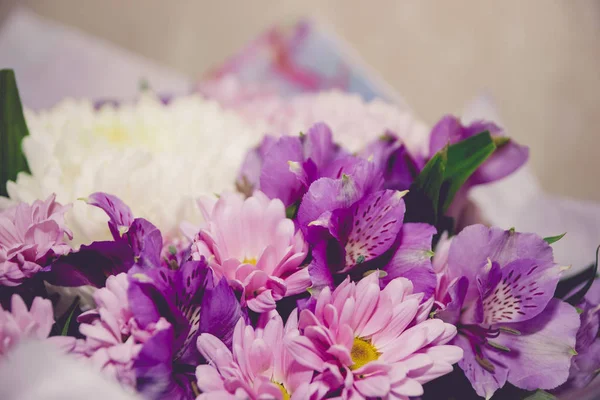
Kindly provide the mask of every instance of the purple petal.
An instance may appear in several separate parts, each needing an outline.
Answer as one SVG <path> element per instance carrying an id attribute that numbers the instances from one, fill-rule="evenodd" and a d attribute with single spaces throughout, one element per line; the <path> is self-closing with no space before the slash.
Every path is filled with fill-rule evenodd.
<path id="1" fill-rule="evenodd" d="M 88 197 L 87 202 L 89 204 L 97 207 L 103 210 L 109 217 L 109 222 L 108 222 L 110 230 L 116 241 L 121 235 L 120 231 L 125 228 L 128 228 L 133 222 L 134 218 L 130 208 L 117 197 L 113 195 L 101 192 L 95 192 Z"/>
<path id="2" fill-rule="evenodd" d="M 201 305 L 206 303 L 206 294 L 205 289 L 208 283 L 212 284 L 212 272 L 206 263 L 204 259 L 200 261 L 189 261 L 184 263 L 177 272 L 174 277 L 173 286 L 175 290 L 175 296 L 174 300 L 176 308 L 181 311 L 185 319 L 184 324 L 189 327 L 185 337 L 178 335 L 178 327 L 175 325 L 175 344 L 179 350 L 176 356 L 179 362 L 188 363 L 192 364 L 200 359 L 200 355 L 195 344 L 198 336 L 201 332 L 199 328 L 202 315 L 205 311 Z"/>
<path id="3" fill-rule="evenodd" d="M 536 260 L 526 259 L 520 259 L 509 263 L 502 270 L 498 269 L 502 276 L 496 278 L 496 282 L 490 289 L 490 294 L 483 299 L 483 322 L 487 325 L 510 322 L 517 322 L 531 319 L 543 311 L 554 294 L 560 275 L 556 267 L 543 269 Z"/>
<path id="4" fill-rule="evenodd" d="M 283 136 L 276 143 L 272 145 L 265 158 L 260 177 L 260 188 L 269 198 L 279 198 L 287 207 L 300 199 L 306 189 L 295 173 L 290 170 L 290 168 L 301 168 L 304 161 L 303 148 L 299 137 Z M 291 165 L 290 162 L 295 163 Z"/>
<path id="5" fill-rule="evenodd" d="M 357 264 L 370 261 L 382 255 L 394 244 L 401 228 L 405 211 L 405 206 L 402 192 L 386 190 L 370 194 L 354 205 L 351 210 L 352 220 L 352 226 L 345 247 L 346 255 L 345 268 L 342 272 L 348 271 Z"/>
<path id="6" fill-rule="evenodd" d="M 600 367 L 600 340 L 596 340 L 583 352 L 574 357 L 569 374 L 569 380 L 566 386 L 577 388 L 585 388 L 594 378 L 598 376 L 598 370 Z"/>
<path id="7" fill-rule="evenodd" d="M 446 298 L 442 300 L 446 303 L 444 308 L 436 312 L 436 316 L 448 323 L 455 325 L 459 322 L 468 286 L 468 281 L 466 277 L 461 277 L 450 284 L 447 291 Z"/>
<path id="8" fill-rule="evenodd" d="M 440 119 L 440 120 L 432 129 L 430 137 L 430 147 L 429 145 L 430 156 L 432 156 L 447 145 L 456 143 L 467 138 L 467 132 L 463 127 L 459 119 L 451 115 L 446 115 Z"/>
<path id="9" fill-rule="evenodd" d="M 510 352 L 498 352 L 499 360 L 510 369 L 508 381 L 517 387 L 528 390 L 545 389 L 552 389 L 565 382 L 569 375 L 569 370 L 575 347 L 575 339 L 580 323 L 579 316 L 574 307 L 557 299 L 552 299 L 544 311 L 537 316 L 530 320 L 507 325 L 510 328 L 518 330 L 521 334 L 517 335 L 503 333 L 493 341 L 510 349 Z"/>
<path id="10" fill-rule="evenodd" d="M 316 221 L 327 211 L 333 211 L 337 209 L 350 207 L 355 202 L 363 196 L 359 191 L 353 178 L 349 177 L 345 177 L 341 179 L 322 178 L 314 182 L 304 196 L 300 205 L 298 213 L 298 221 L 304 233 L 306 233 L 310 224 L 314 221 Z"/>
<path id="11" fill-rule="evenodd" d="M 126 234 L 136 259 L 136 264 L 145 268 L 155 268 L 161 265 L 160 257 L 160 253 L 163 245 L 163 241 L 161 233 L 158 228 L 148 221 L 141 218 L 136 218 Z"/>
<path id="12" fill-rule="evenodd" d="M 482 267 L 487 264 L 488 259 L 499 264 L 501 268 L 513 261 L 520 259 L 535 259 L 542 271 L 554 266 L 552 248 L 540 237 L 534 234 L 526 233 L 519 233 L 512 231 L 506 231 L 495 227 L 489 228 L 483 225 L 472 225 L 464 229 L 453 239 L 448 256 L 448 273 L 451 278 L 466 276 L 471 283 L 467 293 L 466 302 L 470 302 L 479 298 L 479 293 L 476 283 L 476 277 Z"/>
<path id="13" fill-rule="evenodd" d="M 462 348 L 464 352 L 463 358 L 458 363 L 459 367 L 464 371 L 465 375 L 471 383 L 474 389 L 478 395 L 487 399 L 491 398 L 495 391 L 505 385 L 509 371 L 509 369 L 497 362 L 496 353 L 491 351 L 487 352 L 483 355 L 489 363 L 493 365 L 493 372 L 483 367 L 481 363 L 477 361 L 477 357 L 474 352 L 473 347 L 465 335 L 457 335 L 453 344 Z"/>
<path id="14" fill-rule="evenodd" d="M 151 270 L 142 272 L 136 269 L 132 269 L 129 273 L 130 283 L 128 290 L 128 297 L 131 310 L 138 323 L 145 329 L 149 324 L 157 322 L 163 316 L 167 321 L 173 325 L 176 342 L 182 343 L 189 330 L 187 319 L 180 310 L 176 307 L 175 300 L 175 293 L 177 289 L 175 286 L 175 271 L 162 267 Z"/>
<path id="15" fill-rule="evenodd" d="M 148 340 L 143 345 L 134 362 L 134 367 L 137 379 L 137 391 L 146 397 L 151 398 L 160 398 L 160 394 L 167 392 L 173 384 L 172 380 L 173 340 L 173 328 L 170 326 L 167 328 L 159 330 Z"/>
<path id="16" fill-rule="evenodd" d="M 274 137 L 266 135 L 258 146 L 250 150 L 246 155 L 237 178 L 238 185 L 243 186 L 249 185 L 249 191 L 251 194 L 254 190 L 259 188 L 261 171 L 266 155 L 270 148 L 276 141 Z"/>
<path id="17" fill-rule="evenodd" d="M 233 333 L 236 324 L 243 315 L 240 304 L 232 289 L 227 282 L 226 278 L 222 278 L 215 286 L 206 291 L 202 304 L 199 325 L 198 333 L 209 333 L 218 338 L 228 347 L 231 348 Z"/>
<path id="18" fill-rule="evenodd" d="M 354 157 L 347 157 L 339 163 L 340 171 L 332 178 L 322 178 L 312 183 L 308 191 L 303 198 L 298 213 L 298 221 L 305 234 L 310 222 L 318 220 L 321 215 L 327 211 L 332 212 L 337 209 L 348 208 L 364 196 L 380 189 L 384 183 L 380 171 L 376 170 L 373 163 Z"/>
<path id="19" fill-rule="evenodd" d="M 509 141 L 500 145 L 492 155 L 478 169 L 469 180 L 471 185 L 487 183 L 501 179 L 511 174 L 527 162 L 529 154 L 529 149 L 525 146 L 520 145 L 510 138 L 505 138 Z M 474 121 L 474 122 L 465 128 L 466 136 L 469 137 L 488 130 L 493 137 L 504 137 L 503 129 L 490 121 Z"/>
<path id="20" fill-rule="evenodd" d="M 317 123 L 310 128 L 305 138 L 304 147 L 304 153 L 306 158 L 312 159 L 318 169 L 324 168 L 335 157 L 337 150 L 337 146 L 333 143 L 331 130 L 325 123 Z"/>
<path id="21" fill-rule="evenodd" d="M 334 282 L 332 272 L 327 261 L 327 251 L 328 243 L 324 241 L 315 246 L 312 252 L 313 258 L 307 268 L 312 282 L 312 288 L 318 291 L 326 287 L 333 288 Z"/>
<path id="22" fill-rule="evenodd" d="M 408 223 L 403 225 L 399 236 L 400 244 L 389 263 L 384 269 L 388 275 L 382 279 L 385 284 L 398 277 L 403 277 L 409 279 L 413 284 L 415 293 L 425 293 L 424 300 L 430 297 L 434 292 L 436 285 L 436 276 L 434 272 L 431 260 L 432 254 L 431 248 L 433 235 L 437 232 L 435 227 L 422 223 Z"/>
<path id="23" fill-rule="evenodd" d="M 529 157 L 529 148 L 518 144 L 513 139 L 508 139 L 509 141 L 497 149 L 480 167 L 473 175 L 470 179 L 470 183 L 474 185 L 487 183 L 499 180 L 513 173 L 526 163 Z"/>
<path id="24" fill-rule="evenodd" d="M 126 240 L 119 239 L 115 241 L 94 242 L 89 245 L 82 245 L 78 251 L 62 257 L 52 264 L 48 271 L 44 273 L 44 279 L 54 285 L 72 287 L 87 285 L 91 285 L 97 287 L 103 287 L 108 276 L 126 272 L 131 268 L 134 262 L 134 255 Z"/>

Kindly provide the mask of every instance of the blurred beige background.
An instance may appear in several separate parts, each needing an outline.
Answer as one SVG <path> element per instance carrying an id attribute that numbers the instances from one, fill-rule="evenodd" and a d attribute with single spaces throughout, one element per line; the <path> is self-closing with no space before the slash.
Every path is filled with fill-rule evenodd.
<path id="1" fill-rule="evenodd" d="M 68 0 L 24 0 L 20 2 L 39 14 L 90 33 L 164 64 L 187 75 L 197 77 L 233 53 L 271 24 L 289 21 L 301 16 L 312 15 L 327 23 L 400 93 L 424 119 L 431 123 L 447 112 L 459 113 L 465 103 L 478 93 L 487 92 L 495 98 L 505 124 L 516 139 L 532 147 L 531 164 L 547 191 L 570 197 L 600 201 L 600 187 L 597 176 L 600 166 L 597 150 L 600 144 L 600 108 L 600 2 L 595 0 L 531 0 L 479 1 L 475 0 L 403 1 L 398 0 L 366 1 L 254 1 Z"/>

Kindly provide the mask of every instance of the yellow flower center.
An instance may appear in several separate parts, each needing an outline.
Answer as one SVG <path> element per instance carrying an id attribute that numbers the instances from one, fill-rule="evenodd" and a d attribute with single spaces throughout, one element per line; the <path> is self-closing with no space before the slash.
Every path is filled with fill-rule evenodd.
<path id="1" fill-rule="evenodd" d="M 358 369 L 372 361 L 377 360 L 381 354 L 377 350 L 372 344 L 370 340 L 357 337 L 354 340 L 353 345 L 351 351 L 351 357 L 354 363 L 350 368 L 354 370 Z"/>
<path id="2" fill-rule="evenodd" d="M 100 126 L 96 127 L 96 133 L 97 135 L 105 138 L 108 142 L 115 144 L 124 144 L 128 142 L 130 134 L 124 127 L 117 124 L 110 126 Z"/>
<path id="3" fill-rule="evenodd" d="M 241 262 L 244 264 L 250 264 L 255 266 L 257 263 L 257 259 L 255 258 L 243 258 L 245 259 Z"/>
<path id="4" fill-rule="evenodd" d="M 291 395 L 290 394 L 286 389 L 283 384 L 276 382 L 273 381 L 274 384 L 278 386 L 282 394 L 282 400 L 289 400 L 291 399 Z"/>

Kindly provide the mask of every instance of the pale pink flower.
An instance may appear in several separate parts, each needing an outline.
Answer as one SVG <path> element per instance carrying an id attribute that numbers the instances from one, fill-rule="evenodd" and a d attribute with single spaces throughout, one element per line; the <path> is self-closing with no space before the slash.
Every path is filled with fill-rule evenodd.
<path id="1" fill-rule="evenodd" d="M 85 343 L 72 351 L 88 358 L 93 366 L 108 376 L 117 380 L 124 385 L 130 387 L 135 387 L 136 378 L 133 364 L 143 345 L 152 335 L 154 331 L 167 328 L 169 324 L 166 320 L 162 319 L 146 329 L 141 329 L 134 318 L 130 308 L 127 293 L 129 282 L 126 272 L 106 278 L 106 287 L 96 290 L 93 295 L 97 308 L 81 314 L 77 319 L 81 324 L 79 330 L 85 337 Z"/>
<path id="2" fill-rule="evenodd" d="M 198 260 L 204 255 L 218 278 L 225 276 L 233 287 L 243 292 L 242 303 L 258 313 L 275 309 L 275 303 L 284 297 L 301 293 L 307 289 L 311 283 L 307 268 L 300 268 L 307 254 L 307 245 L 300 231 L 296 229 L 292 220 L 286 218 L 286 211 L 282 202 L 278 199 L 268 199 L 262 192 L 256 191 L 254 195 L 246 199 L 238 194 L 224 194 L 218 199 L 202 199 L 200 204 L 206 223 L 197 236 L 192 246 L 192 258 Z"/>
<path id="3" fill-rule="evenodd" d="M 301 335 L 286 340 L 290 351 L 298 362 L 321 373 L 315 380 L 326 383 L 332 390 L 341 390 L 342 398 L 361 398 L 406 399 L 423 394 L 423 384 L 452 371 L 452 364 L 462 358 L 462 351 L 459 347 L 446 344 L 456 335 L 456 328 L 452 325 L 433 319 L 424 320 L 431 306 L 431 302 L 420 306 L 423 294 L 412 294 L 412 284 L 404 278 L 393 279 L 384 289 L 380 290 L 378 273 L 373 273 L 356 284 L 347 279 L 332 292 L 327 287 L 318 295 L 314 312 L 305 309 L 300 313 L 299 324 Z"/>
<path id="4" fill-rule="evenodd" d="M 320 385 L 312 383 L 314 370 L 303 366 L 294 360 L 284 344 L 284 337 L 298 335 L 297 322 L 297 312 L 293 311 L 284 327 L 281 317 L 276 312 L 262 314 L 257 330 L 247 325 L 241 318 L 234 330 L 232 352 L 215 336 L 208 334 L 201 334 L 198 339 L 198 349 L 209 362 L 209 365 L 201 365 L 197 367 L 196 372 L 198 387 L 203 393 L 197 400 L 220 399 L 254 399 L 300 400 L 321 398 L 318 394 Z"/>
<path id="5" fill-rule="evenodd" d="M 45 201 L 37 200 L 31 205 L 24 203 L 20 203 L 0 212 L 0 285 L 11 286 L 18 286 L 26 279 L 31 277 L 47 264 L 52 257 L 68 253 L 71 248 L 66 244 L 64 236 L 72 237 L 71 231 L 65 226 L 64 213 L 70 209 L 71 205 L 63 206 L 55 201 L 55 195 L 51 195 Z"/>
<path id="6" fill-rule="evenodd" d="M 21 341 L 25 339 L 46 340 L 54 323 L 52 304 L 50 300 L 39 297 L 35 297 L 29 310 L 20 295 L 14 294 L 11 298 L 11 311 L 4 310 L 0 305 L 0 358 L 2 357 Z M 64 345 L 62 338 L 49 338 L 58 346 Z"/>

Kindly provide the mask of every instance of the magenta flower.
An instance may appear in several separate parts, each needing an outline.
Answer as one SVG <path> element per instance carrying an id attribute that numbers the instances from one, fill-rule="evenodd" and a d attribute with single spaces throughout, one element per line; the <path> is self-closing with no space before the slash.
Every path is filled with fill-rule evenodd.
<path id="1" fill-rule="evenodd" d="M 31 205 L 24 203 L 20 203 L 1 212 L 0 217 L 0 285 L 11 286 L 18 286 L 25 280 L 32 277 L 50 262 L 52 258 L 68 253 L 72 249 L 65 242 L 65 234 L 71 239 L 72 235 L 70 230 L 65 226 L 64 215 L 71 205 L 63 206 L 55 201 L 55 195 L 51 195 L 46 201 L 37 200 Z"/>
<path id="2" fill-rule="evenodd" d="M 262 192 L 256 192 L 253 196 L 245 200 L 238 194 L 224 194 L 216 202 L 206 199 L 200 203 L 207 224 L 200 231 L 192 246 L 192 256 L 196 261 L 205 256 L 218 278 L 225 276 L 233 287 L 243 292 L 242 302 L 254 311 L 263 312 L 275 309 L 275 303 L 284 297 L 302 293 L 311 285 L 307 269 L 300 267 L 307 254 L 307 246 L 301 232 L 297 231 L 292 220 L 287 219 L 283 203 L 279 199 L 269 200 Z"/>
<path id="3" fill-rule="evenodd" d="M 466 228 L 453 239 L 447 254 L 447 266 L 440 265 L 444 260 L 444 255 L 434 262 L 438 273 L 439 283 L 436 293 L 436 300 L 439 308 L 434 314 L 443 320 L 458 325 L 458 334 L 453 342 L 464 350 L 464 357 L 459 363 L 478 395 L 488 398 L 507 381 L 524 390 L 553 389 L 567 380 L 571 359 L 575 353 L 575 336 L 579 327 L 579 317 L 573 307 L 559 300 L 552 298 L 563 269 L 554 263 L 551 247 L 541 238 L 533 234 L 518 233 L 479 225 L 474 225 Z"/>
<path id="4" fill-rule="evenodd" d="M 196 373 L 199 388 L 203 393 L 198 399 L 210 399 L 214 398 L 229 399 L 245 398 L 252 399 L 275 399 L 279 400 L 298 399 L 312 399 L 323 386 L 312 382 L 313 370 L 298 363 L 289 352 L 284 342 L 284 337 L 292 337 L 298 335 L 297 322 L 297 313 L 295 310 L 290 316 L 284 328 L 283 321 L 277 313 L 263 314 L 256 330 L 249 326 L 241 318 L 235 328 L 233 339 L 233 352 L 217 338 L 209 334 L 202 334 L 198 339 L 198 348 L 210 364 L 197 366 Z"/>
<path id="5" fill-rule="evenodd" d="M 301 335 L 285 339 L 290 351 L 299 363 L 320 373 L 315 380 L 327 385 L 333 393 L 341 391 L 341 398 L 379 397 L 393 399 L 405 399 L 423 394 L 422 384 L 452 371 L 452 365 L 462 357 L 462 349 L 447 344 L 456 334 L 456 327 L 438 320 L 426 320 L 431 304 L 419 306 L 424 294 L 412 294 L 412 283 L 403 278 L 394 279 L 381 291 L 377 273 L 372 273 L 356 284 L 347 279 L 332 292 L 327 286 L 317 298 L 314 312 L 307 309 L 301 311 L 298 325 Z"/>
<path id="6" fill-rule="evenodd" d="M 50 300 L 37 297 L 33 300 L 30 310 L 23 300 L 19 295 L 14 294 L 11 299 L 11 311 L 5 310 L 0 306 L 0 358 L 5 356 L 9 351 L 23 339 L 27 339 L 46 340 L 54 323 L 52 304 Z M 47 339 L 59 347 L 64 345 L 74 339 L 61 337 Z"/>

